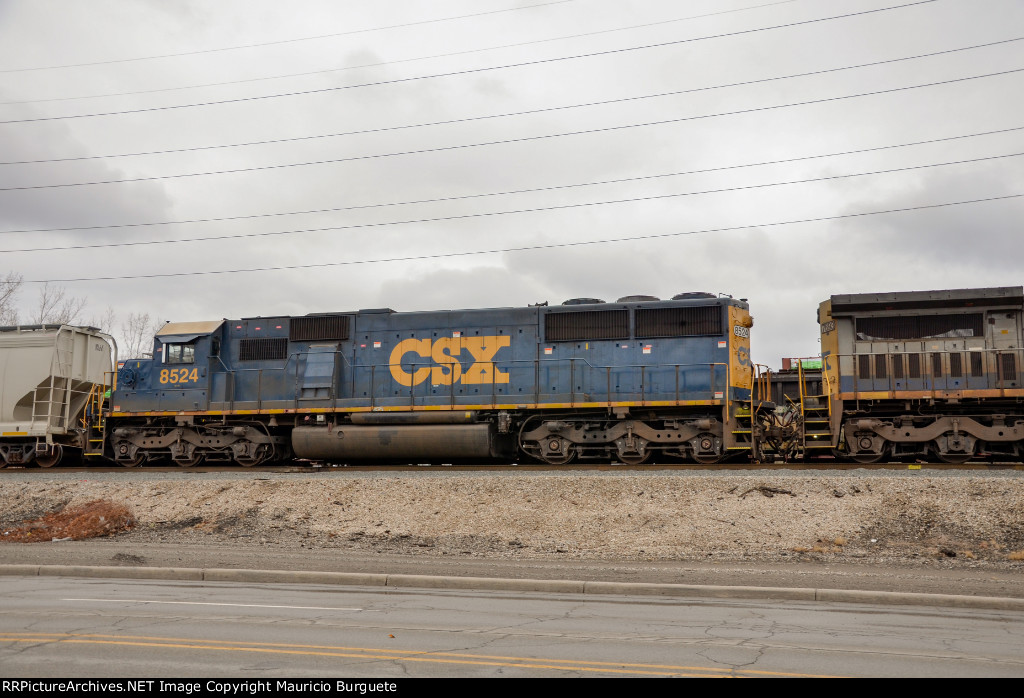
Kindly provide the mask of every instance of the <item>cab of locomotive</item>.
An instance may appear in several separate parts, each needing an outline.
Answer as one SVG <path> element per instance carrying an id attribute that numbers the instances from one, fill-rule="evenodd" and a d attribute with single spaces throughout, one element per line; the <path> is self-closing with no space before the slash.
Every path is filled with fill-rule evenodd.
<path id="1" fill-rule="evenodd" d="M 123 413 L 145 411 L 191 411 L 207 409 L 211 369 L 219 360 L 221 350 L 224 320 L 207 322 L 167 323 L 155 336 L 152 358 L 130 359 L 119 363 L 116 387 L 111 396 L 111 408 L 114 413 Z"/>

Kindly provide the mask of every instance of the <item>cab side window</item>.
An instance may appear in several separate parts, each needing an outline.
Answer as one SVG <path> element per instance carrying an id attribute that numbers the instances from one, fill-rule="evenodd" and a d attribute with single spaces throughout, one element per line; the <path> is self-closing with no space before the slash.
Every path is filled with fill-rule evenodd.
<path id="1" fill-rule="evenodd" d="M 176 344 L 165 344 L 164 359 L 164 364 L 193 364 L 195 361 L 195 345 L 192 343 L 180 343 Z"/>

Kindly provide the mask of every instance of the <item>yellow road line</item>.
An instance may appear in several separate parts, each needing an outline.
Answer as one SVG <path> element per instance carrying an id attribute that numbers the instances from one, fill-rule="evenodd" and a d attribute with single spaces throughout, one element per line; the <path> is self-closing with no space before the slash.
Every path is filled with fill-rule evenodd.
<path id="1" fill-rule="evenodd" d="M 831 676 L 751 670 L 734 670 L 711 667 L 684 666 L 569 660 L 564 659 L 482 655 L 461 653 L 392 650 L 380 648 L 340 647 L 275 643 L 244 643 L 237 641 L 199 641 L 187 638 L 163 638 L 140 636 L 127 636 L 56 634 L 8 634 L 0 634 L 0 642 L 54 642 L 74 644 L 90 644 L 261 653 L 291 655 L 341 657 L 364 659 L 398 660 L 412 662 L 545 669 L 580 672 L 659 676 L 704 677 L 738 677 L 745 676 L 827 678 Z"/>

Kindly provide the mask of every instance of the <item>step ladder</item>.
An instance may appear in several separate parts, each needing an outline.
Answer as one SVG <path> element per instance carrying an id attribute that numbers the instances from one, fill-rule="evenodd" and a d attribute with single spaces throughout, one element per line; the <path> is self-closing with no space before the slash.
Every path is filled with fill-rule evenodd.
<path id="1" fill-rule="evenodd" d="M 105 382 L 101 384 L 93 384 L 88 397 L 86 408 L 81 421 L 86 434 L 86 444 L 83 453 L 83 457 L 102 457 L 104 453 L 105 411 L 109 394 L 109 385 Z"/>
<path id="2" fill-rule="evenodd" d="M 756 364 L 752 367 L 752 374 L 751 397 L 749 401 L 737 401 L 733 410 L 731 435 L 732 443 L 725 447 L 728 453 L 736 453 L 742 451 L 749 451 L 751 460 L 759 463 L 763 457 L 758 425 L 760 412 L 765 409 L 764 405 L 771 395 L 770 378 L 771 374 L 767 367 Z"/>
<path id="3" fill-rule="evenodd" d="M 798 371 L 801 424 L 801 441 L 803 459 L 832 454 L 833 442 L 831 403 L 828 377 L 823 365 L 821 386 L 825 389 L 822 394 L 808 394 L 806 385 L 802 360 L 798 360 Z"/>

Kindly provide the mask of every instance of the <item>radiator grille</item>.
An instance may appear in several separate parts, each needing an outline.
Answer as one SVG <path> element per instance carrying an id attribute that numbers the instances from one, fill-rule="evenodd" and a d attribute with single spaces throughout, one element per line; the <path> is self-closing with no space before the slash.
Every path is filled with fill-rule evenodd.
<path id="1" fill-rule="evenodd" d="M 870 355 L 860 355 L 858 358 L 858 377 L 861 379 L 871 379 L 871 366 Z"/>
<path id="2" fill-rule="evenodd" d="M 552 313 L 545 315 L 545 336 L 547 341 L 569 341 L 615 339 L 629 339 L 629 319 L 628 310 L 587 311 Z"/>
<path id="3" fill-rule="evenodd" d="M 974 337 L 983 336 L 983 313 L 961 313 L 955 314 L 877 317 L 861 317 L 856 320 L 857 338 L 861 340 L 901 340 L 946 337 Z"/>
<path id="4" fill-rule="evenodd" d="M 875 355 L 875 377 L 883 379 L 887 377 L 886 364 L 886 355 L 878 354 L 880 355 Z"/>
<path id="5" fill-rule="evenodd" d="M 288 357 L 288 338 L 250 338 L 240 340 L 239 353 L 239 360 L 244 361 L 275 360 L 282 360 Z"/>
<path id="6" fill-rule="evenodd" d="M 1014 354 L 1001 354 L 999 362 L 999 379 L 1005 381 L 1015 381 L 1017 377 L 1016 374 L 1016 358 Z"/>
<path id="7" fill-rule="evenodd" d="M 336 315 L 328 316 L 309 316 L 290 319 L 289 334 L 289 340 L 294 341 L 348 340 L 349 336 L 349 316 Z"/>
<path id="8" fill-rule="evenodd" d="M 643 338 L 698 336 L 720 336 L 722 332 L 722 312 L 719 305 L 707 306 L 643 309 L 636 310 L 636 337 Z"/>
<path id="9" fill-rule="evenodd" d="M 922 377 L 921 360 L 921 355 L 917 353 L 912 353 L 907 356 L 908 360 L 908 377 L 912 379 L 917 379 Z"/>
<path id="10" fill-rule="evenodd" d="M 892 365 L 892 377 L 895 379 L 904 379 L 904 355 L 894 354 L 891 355 Z"/>

